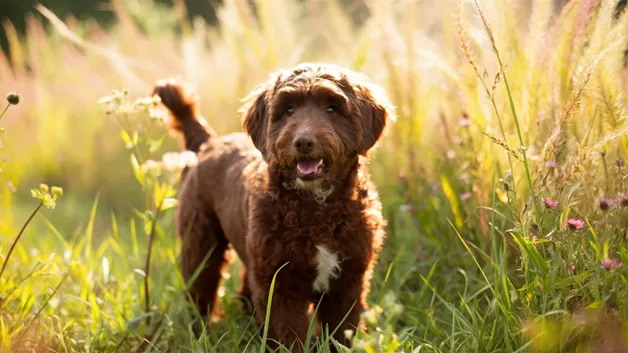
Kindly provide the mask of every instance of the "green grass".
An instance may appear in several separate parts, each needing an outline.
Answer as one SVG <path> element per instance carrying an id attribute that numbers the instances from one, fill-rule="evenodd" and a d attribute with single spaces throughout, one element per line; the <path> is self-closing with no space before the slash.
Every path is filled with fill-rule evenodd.
<path id="1" fill-rule="evenodd" d="M 500 0 L 484 7 L 474 1 L 398 1 L 353 2 L 304 0 L 223 1 L 216 26 L 182 20 L 178 13 L 144 0 L 113 2 L 117 23 L 108 29 L 71 18 L 60 20 L 40 9 L 48 18 L 29 17 L 27 34 L 20 37 L 5 23 L 13 56 L 0 58 L 0 92 L 20 91 L 22 102 L 9 108 L 1 119 L 0 158 L 11 157 L 0 165 L 0 263 L 6 267 L 0 278 L 0 351 L 101 352 L 261 352 L 265 330 L 241 307 L 237 297 L 239 262 L 232 264 L 221 290 L 223 317 L 205 327 L 185 296 L 186 285 L 176 267 L 180 243 L 174 235 L 172 206 L 176 191 L 175 173 L 154 175 L 139 166 L 148 159 L 160 160 L 162 153 L 179 150 L 175 139 L 168 137 L 155 116 L 148 117 L 146 103 L 132 113 L 119 109 L 110 115 L 98 100 L 116 88 L 129 91 L 114 107 L 147 94 L 156 79 L 175 76 L 198 87 L 202 113 L 220 133 L 240 130 L 236 111 L 242 98 L 274 69 L 308 61 L 332 62 L 364 72 L 387 89 L 399 115 L 375 153 L 369 167 L 381 195 L 388 224 L 387 239 L 372 282 L 369 311 L 364 314 L 367 331 L 355 333 L 353 352 L 607 352 L 628 346 L 628 290 L 625 264 L 628 209 L 625 160 L 628 155 L 628 71 L 623 60 L 628 44 L 628 13 L 615 14 L 615 1 L 572 0 L 563 8 L 553 9 L 550 1 L 536 0 L 527 5 Z M 54 210 L 42 206 L 17 242 L 20 229 L 42 200 L 29 197 L 41 182 L 64 187 Z M 325 337 L 308 343 L 326 353 Z M 568 219 L 585 221 L 578 231 L 567 227 Z"/>

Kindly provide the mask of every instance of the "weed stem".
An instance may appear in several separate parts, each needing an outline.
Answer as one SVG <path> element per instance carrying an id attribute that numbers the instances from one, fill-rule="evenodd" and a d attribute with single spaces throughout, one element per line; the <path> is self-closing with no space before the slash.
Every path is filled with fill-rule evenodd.
<path id="1" fill-rule="evenodd" d="M 12 104 L 7 104 L 7 105 L 4 109 L 0 115 L 0 119 L 1 121 L 3 117 L 10 106 Z"/>
<path id="2" fill-rule="evenodd" d="M 157 224 L 163 204 L 165 198 L 161 200 L 156 212 L 155 217 L 151 226 L 151 230 L 149 235 L 148 252 L 146 257 L 145 268 L 144 270 L 145 274 L 144 281 L 145 303 L 145 312 L 150 312 L 150 298 L 149 281 L 150 267 L 152 251 L 156 230 Z"/>
<path id="3" fill-rule="evenodd" d="M 4 271 L 12 253 L 13 252 L 15 247 L 23 234 L 26 228 L 31 221 L 43 205 L 43 202 L 40 202 L 40 203 L 37 207 L 32 213 L 22 227 L 16 238 L 11 245 L 11 246 L 0 271 L 0 278 L 1 278 Z"/>

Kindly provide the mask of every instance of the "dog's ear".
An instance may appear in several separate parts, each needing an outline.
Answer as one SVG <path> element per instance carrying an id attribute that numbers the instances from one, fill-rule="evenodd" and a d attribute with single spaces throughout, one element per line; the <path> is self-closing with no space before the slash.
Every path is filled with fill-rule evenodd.
<path id="1" fill-rule="evenodd" d="M 255 88 L 244 100 L 244 104 L 240 110 L 242 117 L 242 126 L 244 131 L 250 136 L 255 147 L 261 152 L 265 159 L 267 159 L 266 137 L 269 119 L 269 113 L 268 98 L 269 90 L 272 86 L 270 81 Z"/>
<path id="2" fill-rule="evenodd" d="M 363 136 L 362 143 L 358 152 L 362 155 L 366 155 L 368 152 L 382 136 L 386 126 L 390 121 L 396 119 L 394 110 L 383 88 L 377 85 L 362 80 L 361 82 L 354 82 L 353 86 L 357 99 L 358 110 L 361 116 Z"/>

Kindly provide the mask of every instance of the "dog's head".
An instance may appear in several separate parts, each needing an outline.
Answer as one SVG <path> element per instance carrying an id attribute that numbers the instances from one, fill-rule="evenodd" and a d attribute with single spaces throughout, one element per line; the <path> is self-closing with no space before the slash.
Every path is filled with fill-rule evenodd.
<path id="1" fill-rule="evenodd" d="M 359 74 L 333 65 L 303 64 L 290 71 L 282 71 L 274 74 L 270 80 L 257 88 L 248 96 L 242 109 L 244 130 L 250 135 L 254 144 L 261 152 L 266 160 L 276 162 L 287 177 L 300 188 L 308 189 L 323 183 L 332 184 L 344 177 L 349 165 L 353 163 L 359 155 L 366 155 L 380 138 L 389 119 L 394 118 L 394 113 L 384 92 L 380 87 L 369 83 Z"/>

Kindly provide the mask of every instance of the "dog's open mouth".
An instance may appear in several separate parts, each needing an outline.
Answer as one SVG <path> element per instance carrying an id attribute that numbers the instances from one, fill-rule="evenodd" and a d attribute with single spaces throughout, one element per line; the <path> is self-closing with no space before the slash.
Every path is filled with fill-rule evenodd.
<path id="1" fill-rule="evenodd" d="M 313 180 L 317 178 L 323 170 L 324 164 L 323 159 L 315 160 L 317 159 L 306 159 L 298 161 L 297 166 L 297 170 L 299 174 L 299 178 L 306 180 Z"/>

